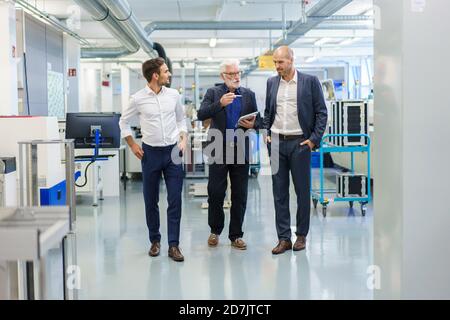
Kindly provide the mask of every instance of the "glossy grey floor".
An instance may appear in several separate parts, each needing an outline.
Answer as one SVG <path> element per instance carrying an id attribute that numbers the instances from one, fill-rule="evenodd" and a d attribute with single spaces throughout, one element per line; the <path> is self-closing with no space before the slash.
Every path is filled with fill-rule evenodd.
<path id="1" fill-rule="evenodd" d="M 80 299 L 372 299 L 372 292 L 367 286 L 368 277 L 367 270 L 373 259 L 373 223 L 371 206 L 366 217 L 361 217 L 359 205 L 350 210 L 347 203 L 330 204 L 327 218 L 322 217 L 320 204 L 317 211 L 311 210 L 311 226 L 306 251 L 290 252 L 277 256 L 271 255 L 271 250 L 277 241 L 275 226 L 271 180 L 270 176 L 260 176 L 256 179 L 250 179 L 247 211 L 244 224 L 244 238 L 249 248 L 245 251 L 239 251 L 231 247 L 227 237 L 227 230 L 222 234 L 218 248 L 209 248 L 206 242 L 209 235 L 206 210 L 199 208 L 205 198 L 195 199 L 187 193 L 188 184 L 205 180 L 185 180 L 180 248 L 185 256 L 183 264 L 175 262 L 167 257 L 166 216 L 166 192 L 164 184 L 161 185 L 160 201 L 162 242 L 162 255 L 151 259 L 147 254 L 149 245 L 145 220 L 141 181 L 128 181 L 126 192 L 122 188 L 120 198 L 106 198 L 97 209 L 90 205 L 91 198 L 84 196 L 78 198 L 77 217 L 77 233 L 78 263 L 81 269 Z M 291 213 L 295 212 L 295 193 L 291 187 Z"/>

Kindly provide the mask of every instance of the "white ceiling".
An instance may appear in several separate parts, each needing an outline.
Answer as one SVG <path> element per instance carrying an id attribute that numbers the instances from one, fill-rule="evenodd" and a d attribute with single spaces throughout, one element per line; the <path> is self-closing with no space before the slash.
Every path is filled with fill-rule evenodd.
<path id="1" fill-rule="evenodd" d="M 144 26 L 153 21 L 265 21 L 269 20 L 278 21 L 282 20 L 282 2 L 286 7 L 286 17 L 288 21 L 297 21 L 300 17 L 300 0 L 247 0 L 245 5 L 241 5 L 242 1 L 236 0 L 128 0 L 136 16 Z M 193 58 L 222 58 L 231 56 L 239 58 L 254 57 L 269 49 L 270 30 L 232 31 L 184 31 L 180 30 L 168 31 L 156 31 L 151 33 L 151 40 L 161 43 L 165 47 L 168 54 L 172 59 Z M 349 30 L 313 30 L 292 44 L 297 56 L 304 56 L 318 55 L 325 56 L 368 55 L 372 52 L 373 30 Z M 97 46 L 116 46 L 120 44 L 99 23 L 93 21 L 87 13 L 81 10 L 81 28 L 75 32 Z M 70 8 L 77 5 L 71 0 L 27 0 L 32 4 L 45 11 L 61 19 L 67 18 L 70 14 Z M 362 15 L 372 8 L 372 0 L 355 0 L 335 14 L 342 15 Z M 343 41 L 354 37 L 361 38 L 354 43 L 342 46 L 337 45 Z M 323 37 L 330 38 L 327 43 L 318 47 L 313 44 Z M 273 42 L 282 35 L 280 30 L 272 30 L 272 36 Z M 217 38 L 217 44 L 215 48 L 209 48 L 209 39 L 213 37 Z M 145 54 L 140 50 L 133 58 L 145 58 Z M 309 6 L 313 6 L 318 0 L 311 0 Z"/>

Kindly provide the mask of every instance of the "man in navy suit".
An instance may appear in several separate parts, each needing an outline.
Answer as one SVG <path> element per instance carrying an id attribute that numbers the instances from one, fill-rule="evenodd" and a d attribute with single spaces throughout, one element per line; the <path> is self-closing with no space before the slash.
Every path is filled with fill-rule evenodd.
<path id="1" fill-rule="evenodd" d="M 218 244 L 219 237 L 224 227 L 224 214 L 223 207 L 227 184 L 227 177 L 229 173 L 231 185 L 231 203 L 229 232 L 228 236 L 233 247 L 240 250 L 246 250 L 246 244 L 242 239 L 243 235 L 242 226 L 246 209 L 249 167 L 249 147 L 247 138 L 241 139 L 243 132 L 249 129 L 258 128 L 260 121 L 259 114 L 249 119 L 239 121 L 240 117 L 258 111 L 254 92 L 246 88 L 240 86 L 241 73 L 238 60 L 231 59 L 223 62 L 220 67 L 220 75 L 224 83 L 208 89 L 201 104 L 197 119 L 203 121 L 211 118 L 211 124 L 208 135 L 208 143 L 219 147 L 210 158 L 208 188 L 208 222 L 211 229 L 211 233 L 208 239 L 208 245 L 215 248 Z"/>
<path id="2" fill-rule="evenodd" d="M 310 165 L 312 148 L 319 145 L 327 124 L 327 111 L 320 81 L 315 77 L 297 71 L 294 66 L 294 55 L 292 49 L 286 46 L 281 46 L 274 51 L 273 58 L 278 75 L 267 80 L 266 103 L 263 126 L 267 131 L 266 142 L 271 156 L 272 178 L 276 220 L 276 228 L 279 241 L 276 247 L 272 250 L 272 254 L 280 254 L 291 249 L 298 251 L 306 248 L 306 237 L 309 231 L 310 217 L 310 178 L 311 172 Z M 291 173 L 297 197 L 296 230 L 297 239 L 292 246 L 291 237 L 289 201 L 289 172 Z"/>

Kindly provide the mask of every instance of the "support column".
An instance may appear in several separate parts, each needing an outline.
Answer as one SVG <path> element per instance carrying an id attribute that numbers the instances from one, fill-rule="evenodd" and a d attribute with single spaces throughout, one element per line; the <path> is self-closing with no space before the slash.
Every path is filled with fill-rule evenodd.
<path id="1" fill-rule="evenodd" d="M 450 0 L 417 1 L 403 0 L 374 0 L 375 11 L 380 13 L 375 22 L 375 77 L 374 82 L 375 104 L 375 118 L 374 161 L 376 165 L 374 199 L 374 264 L 379 267 L 380 286 L 373 296 L 378 299 L 450 299 L 450 257 L 448 250 L 450 239 L 450 210 L 447 202 L 449 191 L 450 172 L 447 167 L 450 157 L 448 142 L 450 135 L 450 97 L 445 76 L 450 74 L 450 44 L 445 39 L 445 30 L 450 30 Z"/>
<path id="2" fill-rule="evenodd" d="M 68 35 L 64 35 L 64 40 L 65 70 L 64 70 L 67 87 L 66 88 L 66 102 L 67 100 L 66 109 L 67 112 L 79 112 L 80 110 L 80 45 L 78 41 Z"/>
<path id="3" fill-rule="evenodd" d="M 112 77 L 112 63 L 105 63 L 102 65 L 101 76 L 101 108 L 100 112 L 113 112 L 113 100 Z"/>
<path id="4" fill-rule="evenodd" d="M 81 80 L 82 78 L 80 89 L 81 102 L 80 109 L 81 112 L 93 112 L 100 111 L 101 103 L 100 91 L 99 87 L 101 86 L 101 76 L 98 76 L 99 70 L 101 74 L 101 69 L 96 69 L 94 65 L 85 64 L 81 66 Z"/>
<path id="5" fill-rule="evenodd" d="M 344 66 L 345 72 L 345 77 L 344 82 L 345 80 L 345 86 L 343 87 L 343 91 L 342 96 L 344 100 L 346 99 L 350 99 L 350 64 L 349 62 L 345 62 L 345 68 Z"/>
<path id="6" fill-rule="evenodd" d="M 194 77 L 195 89 L 194 87 L 195 104 L 196 110 L 198 110 L 200 109 L 200 105 L 199 88 L 200 90 L 199 83 L 199 71 L 197 63 L 195 63 L 194 66 Z"/>
<path id="7" fill-rule="evenodd" d="M 121 66 L 120 68 L 121 72 L 121 111 L 123 112 L 124 109 L 128 106 L 130 98 L 130 72 L 129 68 L 125 66 Z"/>
<path id="8" fill-rule="evenodd" d="M 18 100 L 17 77 L 17 66 L 16 59 L 17 55 L 16 32 L 16 17 L 14 4 L 11 2 L 0 1 L 0 65 L 2 68 L 0 74 L 0 115 L 18 115 Z"/>
<path id="9" fill-rule="evenodd" d="M 184 106 L 185 105 L 186 93 L 186 70 L 184 62 L 182 62 L 181 65 L 181 76 L 180 80 L 181 94 L 181 102 Z"/>

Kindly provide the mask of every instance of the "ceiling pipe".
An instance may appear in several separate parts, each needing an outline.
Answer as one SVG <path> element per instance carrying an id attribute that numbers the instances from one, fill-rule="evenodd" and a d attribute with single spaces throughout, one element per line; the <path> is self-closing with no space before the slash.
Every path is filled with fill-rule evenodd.
<path id="1" fill-rule="evenodd" d="M 149 23 L 145 28 L 146 33 L 149 35 L 153 32 L 159 30 L 258 30 L 283 29 L 283 21 L 155 21 Z M 368 21 L 373 20 L 373 17 L 361 15 L 340 15 L 338 16 L 332 16 L 328 17 L 320 16 L 308 16 L 308 21 L 320 23 L 329 23 L 333 22 L 337 25 L 340 23 L 355 21 L 355 22 Z M 286 21 L 286 28 L 289 29 L 293 27 L 298 21 Z"/>
<path id="2" fill-rule="evenodd" d="M 22 7 L 25 11 L 34 15 L 42 19 L 54 27 L 66 33 L 76 39 L 80 42 L 80 44 L 89 46 L 90 44 L 86 39 L 80 36 L 76 33 L 69 29 L 65 24 L 55 17 L 41 10 L 24 0 L 12 0 L 17 4 Z"/>
<path id="3" fill-rule="evenodd" d="M 139 45 L 119 23 L 110 15 L 109 10 L 101 3 L 96 0 L 74 0 L 77 4 L 90 14 L 93 20 L 103 23 L 106 28 L 122 45 L 122 47 L 108 48 L 98 48 L 94 47 L 82 48 L 81 53 L 81 58 L 92 58 L 101 57 L 110 58 L 119 57 L 137 52 L 139 49 Z"/>
<path id="4" fill-rule="evenodd" d="M 140 47 L 152 58 L 160 56 L 164 58 L 171 70 L 171 62 L 167 57 L 162 46 L 151 41 L 135 16 L 127 0 L 73 0 L 91 14 L 92 18 L 98 22 L 102 22 L 116 39 L 124 45 L 121 47 L 102 47 L 98 48 L 92 47 L 82 49 L 81 58 L 99 58 L 112 59 L 121 57 L 132 54 L 138 51 Z"/>
<path id="5" fill-rule="evenodd" d="M 124 47 L 109 47 L 111 48 L 106 47 L 100 48 L 92 47 L 88 47 L 86 48 L 82 48 L 81 53 L 81 58 L 84 59 L 103 58 L 107 59 L 111 59 L 123 57 L 132 54 L 129 50 Z"/>
<path id="6" fill-rule="evenodd" d="M 152 58 L 159 57 L 158 52 L 154 49 L 154 45 L 132 11 L 132 9 L 127 0 L 102 0 L 102 2 L 122 28 L 126 30 L 147 54 Z"/>
<path id="7" fill-rule="evenodd" d="M 151 57 L 154 51 L 153 44 L 147 37 L 155 30 L 253 30 L 282 29 L 284 24 L 276 21 L 202 21 L 180 22 L 181 21 L 157 22 L 149 23 L 143 30 L 133 13 L 127 1 L 123 0 L 74 0 L 78 3 L 94 3 L 101 7 L 108 9 L 106 10 L 97 10 L 97 21 L 105 20 L 112 15 L 114 16 L 113 20 L 132 35 L 135 41 L 139 43 Z M 333 16 L 333 14 L 353 0 L 337 0 L 332 2 L 325 0 L 321 0 L 312 8 L 308 12 L 308 16 L 307 23 L 287 21 L 285 25 L 288 30 L 286 34 L 286 39 L 282 39 L 283 44 L 289 44 L 293 42 L 308 31 L 316 27 L 326 29 L 331 28 L 326 26 L 321 27 L 320 24 L 334 23 L 329 25 L 334 27 L 341 26 L 339 29 L 346 29 L 346 26 L 340 24 L 340 22 L 351 21 L 365 21 L 372 20 L 374 17 L 361 15 L 357 16 L 346 15 L 338 16 Z M 121 48 L 91 48 L 85 52 L 90 58 L 104 56 L 107 58 L 114 58 L 114 51 L 121 55 L 128 54 Z M 355 28 L 368 29 L 371 27 L 367 24 L 361 25 L 350 24 L 348 28 Z M 281 45 L 279 39 L 274 47 Z M 102 5 L 98 2 L 102 1 Z"/>
<path id="8" fill-rule="evenodd" d="M 304 18 L 300 18 L 300 20 L 295 23 L 287 32 L 286 37 L 282 37 L 272 46 L 276 48 L 283 45 L 289 45 L 299 38 L 304 35 L 309 31 L 313 29 L 321 23 L 327 19 L 332 20 L 333 14 L 340 10 L 353 0 L 337 0 L 333 1 L 325 0 L 319 0 L 307 13 L 307 19 L 305 24 Z M 255 57 L 255 63 L 253 64 L 244 71 L 243 76 L 245 77 L 258 68 L 258 64 L 259 57 Z M 320 17 L 316 19 L 310 19 L 310 17 Z"/>
<path id="9" fill-rule="evenodd" d="M 349 23 L 340 23 L 336 21 L 324 21 L 314 28 L 314 30 L 372 30 L 373 28 L 373 24 L 369 24 L 366 22 L 357 22 L 357 21 Z"/>
<path id="10" fill-rule="evenodd" d="M 287 35 L 287 29 L 286 12 L 286 7 L 284 2 L 282 5 L 282 37 L 285 39 Z"/>
<path id="11" fill-rule="evenodd" d="M 317 4 L 312 7 L 307 13 L 307 22 L 303 23 L 302 19 L 295 23 L 287 32 L 286 37 L 282 37 L 275 42 L 274 47 L 276 48 L 283 45 L 288 45 L 294 42 L 299 38 L 315 27 L 341 9 L 351 2 L 353 0 L 336 0 L 332 1 L 326 0 L 320 0 Z M 310 16 L 320 17 L 316 19 L 311 19 Z"/>

